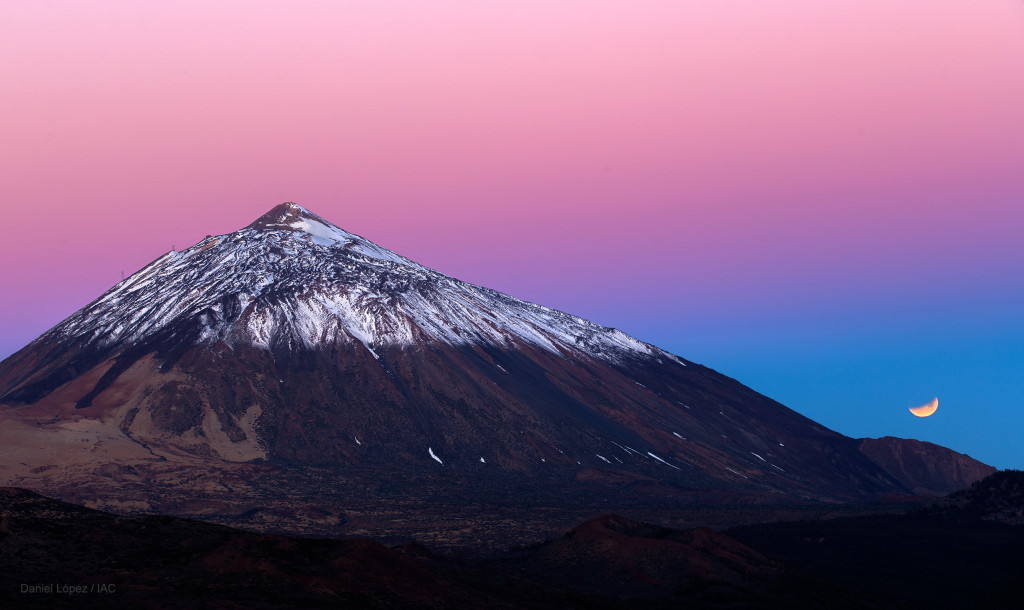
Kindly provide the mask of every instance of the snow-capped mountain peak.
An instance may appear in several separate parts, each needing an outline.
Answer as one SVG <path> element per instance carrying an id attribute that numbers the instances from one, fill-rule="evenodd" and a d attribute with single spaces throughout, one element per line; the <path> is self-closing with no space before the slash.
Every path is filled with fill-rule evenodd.
<path id="1" fill-rule="evenodd" d="M 167 253 L 52 330 L 65 337 L 88 337 L 89 344 L 105 347 L 137 343 L 168 327 L 180 340 L 200 344 L 223 341 L 230 345 L 242 343 L 267 348 L 286 346 L 311 348 L 336 343 L 361 342 L 371 350 L 386 345 L 407 346 L 429 344 L 510 346 L 519 343 L 530 344 L 564 357 L 589 357 L 618 362 L 624 357 L 662 357 L 681 362 L 674 356 L 620 332 L 568 314 L 461 281 L 418 264 L 372 242 L 340 228 L 295 203 L 285 203 L 275 207 L 243 229 L 227 235 L 212 236 L 183 251 Z"/>
<path id="2" fill-rule="evenodd" d="M 292 471 L 278 480 L 284 489 L 337 490 L 367 492 L 386 479 L 394 496 L 418 501 L 468 489 L 468 505 L 492 501 L 499 490 L 534 490 L 534 499 L 560 498 L 577 511 L 579 498 L 613 495 L 646 504 L 648 490 L 673 503 L 705 489 L 744 490 L 744 494 L 791 493 L 794 497 L 859 498 L 906 489 L 861 452 L 853 442 L 722 376 L 613 329 L 438 273 L 340 228 L 296 204 L 282 204 L 239 231 L 207 238 L 180 252 L 167 252 L 0 364 L 0 442 L 0 475 L 50 481 L 61 491 L 116 480 L 118 503 L 128 488 L 147 500 L 155 493 L 191 494 L 224 488 L 224 465 L 264 460 Z M 77 479 L 68 476 L 68 459 L 79 464 Z M 433 486 L 450 472 L 453 487 Z M 187 487 L 206 476 L 216 483 Z M 338 477 L 323 478 L 327 467 Z"/>
<path id="3" fill-rule="evenodd" d="M 288 231 L 296 234 L 299 238 L 321 246 L 347 248 L 373 258 L 419 267 L 416 263 L 378 246 L 366 239 L 342 229 L 296 203 L 287 202 L 278 205 L 246 227 L 241 231 Z"/>
<path id="4" fill-rule="evenodd" d="M 285 229 L 306 230 L 303 225 L 313 222 L 347 234 L 329 222 L 318 216 L 300 205 L 293 202 L 285 202 L 274 207 L 249 225 L 244 229 Z"/>
<path id="5" fill-rule="evenodd" d="M 279 230 L 292 231 L 304 234 L 303 238 L 310 239 L 315 243 L 326 246 L 344 246 L 365 240 L 336 226 L 297 204 L 288 202 L 276 206 L 245 228 L 245 230 Z"/>

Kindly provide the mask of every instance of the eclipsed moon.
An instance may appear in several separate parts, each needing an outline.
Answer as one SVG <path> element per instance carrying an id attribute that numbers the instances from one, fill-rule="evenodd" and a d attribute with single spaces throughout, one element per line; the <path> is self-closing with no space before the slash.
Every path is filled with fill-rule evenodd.
<path id="1" fill-rule="evenodd" d="M 938 398 L 934 398 L 930 403 L 917 407 L 911 408 L 909 409 L 912 414 L 918 417 L 928 417 L 935 413 L 938 407 Z"/>

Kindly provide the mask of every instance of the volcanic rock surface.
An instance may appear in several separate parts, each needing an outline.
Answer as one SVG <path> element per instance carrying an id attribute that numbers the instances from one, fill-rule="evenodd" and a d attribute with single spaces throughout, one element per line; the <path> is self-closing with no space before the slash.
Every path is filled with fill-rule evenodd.
<path id="1" fill-rule="evenodd" d="M 324 534 L 381 531 L 389 521 L 397 537 L 436 530 L 459 510 L 470 511 L 480 531 L 506 527 L 525 506 L 546 507 L 566 520 L 628 507 L 678 506 L 711 498 L 717 504 L 858 501 L 911 490 L 906 481 L 864 454 L 858 441 L 834 432 L 723 375 L 593 322 L 448 277 L 350 233 L 290 202 L 276 207 L 240 231 L 208 238 L 181 252 L 168 252 L 0 363 L 0 482 L 115 511 L 194 515 L 262 529 Z M 476 544 L 481 534 L 456 526 L 462 544 Z"/>

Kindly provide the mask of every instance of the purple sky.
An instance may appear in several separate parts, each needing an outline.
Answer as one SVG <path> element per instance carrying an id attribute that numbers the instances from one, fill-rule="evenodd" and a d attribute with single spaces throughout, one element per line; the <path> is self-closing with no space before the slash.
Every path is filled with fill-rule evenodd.
<path id="1" fill-rule="evenodd" d="M 1018 2 L 784 1 L 767 4 L 593 1 L 489 3 L 451 1 L 398 7 L 398 3 L 276 2 L 32 2 L 0 5 L 0 134 L 0 182 L 5 190 L 0 227 L 0 357 L 9 354 L 175 244 L 181 249 L 208 234 L 235 231 L 281 201 L 295 200 L 333 223 L 446 273 L 611 325 L 729 375 L 846 435 L 894 435 L 937 442 L 1000 467 L 1024 467 L 1023 414 L 1015 400 L 1024 393 L 1024 171 L 1024 5 Z M 906 409 L 940 397 L 939 413 L 921 421 Z"/>

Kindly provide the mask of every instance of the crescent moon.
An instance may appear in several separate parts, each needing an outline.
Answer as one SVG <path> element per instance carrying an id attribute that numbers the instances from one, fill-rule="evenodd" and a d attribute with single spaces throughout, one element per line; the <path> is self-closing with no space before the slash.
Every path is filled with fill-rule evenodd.
<path id="1" fill-rule="evenodd" d="M 930 416 L 935 413 L 938 407 L 938 398 L 934 398 L 930 403 L 917 407 L 909 409 L 912 414 L 918 417 L 922 417 L 922 418 Z"/>

